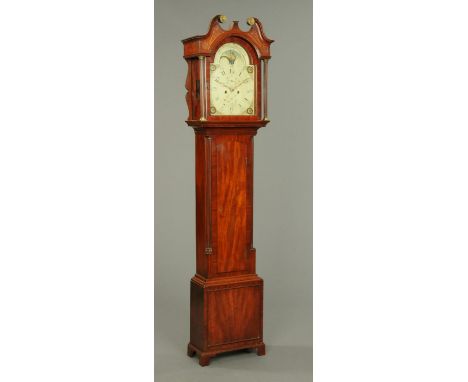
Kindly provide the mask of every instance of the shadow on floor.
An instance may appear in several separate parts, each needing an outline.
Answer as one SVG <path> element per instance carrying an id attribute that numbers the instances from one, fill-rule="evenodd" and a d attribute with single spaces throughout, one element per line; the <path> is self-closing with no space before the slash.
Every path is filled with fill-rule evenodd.
<path id="1" fill-rule="evenodd" d="M 156 355 L 156 381 L 162 381 L 227 381 L 238 381 L 240 377 L 245 381 L 267 381 L 271 382 L 291 380 L 295 382 L 308 381 L 312 380 L 312 346 L 298 346 L 274 345 L 267 347 L 267 355 L 258 357 L 255 351 L 238 351 L 220 354 L 212 359 L 209 366 L 205 367 L 198 366 L 198 357 L 190 358 L 180 352 L 176 355 L 170 356 L 166 354 Z"/>
<path id="2" fill-rule="evenodd" d="M 312 373 L 312 347 L 303 346 L 267 345 L 267 354 L 261 357 L 257 356 L 255 350 L 249 351 L 239 351 L 220 354 L 212 359 L 210 366 L 227 368 L 228 369 L 245 369 L 251 367 L 254 369 L 261 369 L 260 365 L 267 366 L 268 372 L 285 372 L 292 371 L 297 372 Z"/>

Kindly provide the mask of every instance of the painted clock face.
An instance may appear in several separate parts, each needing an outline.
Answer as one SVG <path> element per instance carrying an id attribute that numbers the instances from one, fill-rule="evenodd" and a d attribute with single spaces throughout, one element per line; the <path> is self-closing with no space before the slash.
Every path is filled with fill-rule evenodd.
<path id="1" fill-rule="evenodd" d="M 249 56 L 243 47 L 235 43 L 226 43 L 219 48 L 215 56 L 214 61 L 210 66 L 210 114 L 214 116 L 251 115 L 255 115 L 255 65 L 250 65 Z"/>

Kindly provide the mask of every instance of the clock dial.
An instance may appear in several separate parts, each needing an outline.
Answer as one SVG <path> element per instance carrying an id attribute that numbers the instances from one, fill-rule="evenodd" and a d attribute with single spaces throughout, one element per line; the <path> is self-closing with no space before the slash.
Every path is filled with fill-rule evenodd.
<path id="1" fill-rule="evenodd" d="M 226 43 L 219 48 L 215 56 L 214 61 L 210 66 L 210 115 L 251 115 L 255 114 L 255 65 L 250 65 L 249 56 L 241 45 L 234 43 Z"/>

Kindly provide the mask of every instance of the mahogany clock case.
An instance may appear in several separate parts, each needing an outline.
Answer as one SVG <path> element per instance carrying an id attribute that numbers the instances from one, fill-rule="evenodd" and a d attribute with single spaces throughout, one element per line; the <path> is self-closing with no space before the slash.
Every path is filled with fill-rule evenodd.
<path id="1" fill-rule="evenodd" d="M 256 251 L 253 245 L 253 141 L 258 129 L 268 123 L 266 102 L 267 80 L 266 63 L 261 62 L 270 58 L 269 47 L 273 41 L 267 38 L 258 19 L 249 18 L 251 28 L 247 31 L 241 31 L 236 20 L 230 29 L 223 29 L 220 25 L 226 17 L 218 15 L 212 19 L 208 34 L 183 40 L 184 56 L 188 63 L 188 71 L 186 83 L 187 94 L 186 99 L 189 112 L 187 124 L 193 127 L 195 132 L 196 206 L 196 275 L 191 279 L 190 298 L 190 340 L 188 347 L 188 356 L 199 355 L 200 366 L 208 365 L 212 356 L 225 352 L 242 349 L 256 349 L 258 355 L 265 355 L 265 345 L 263 341 L 263 281 L 256 273 Z M 250 65 L 254 65 L 255 113 L 251 115 L 212 115 L 208 106 L 210 101 L 209 69 L 219 48 L 228 43 L 238 44 L 248 55 Z"/>

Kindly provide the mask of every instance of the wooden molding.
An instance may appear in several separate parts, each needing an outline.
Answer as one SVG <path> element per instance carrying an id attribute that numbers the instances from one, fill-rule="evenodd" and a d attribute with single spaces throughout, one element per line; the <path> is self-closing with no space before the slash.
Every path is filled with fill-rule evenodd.
<path id="1" fill-rule="evenodd" d="M 220 18 L 221 15 L 216 15 L 211 21 L 208 32 L 204 35 L 199 35 L 181 40 L 184 45 L 184 58 L 188 59 L 189 58 L 196 57 L 201 55 L 208 56 L 212 55 L 212 46 L 214 45 L 228 36 L 236 36 L 249 42 L 255 48 L 260 59 L 270 58 L 270 44 L 275 41 L 270 39 L 264 34 L 263 27 L 258 18 L 253 18 L 256 22 L 252 25 L 251 25 L 248 31 L 242 31 L 239 27 L 239 21 L 233 21 L 231 28 L 226 30 L 221 27 Z"/>

